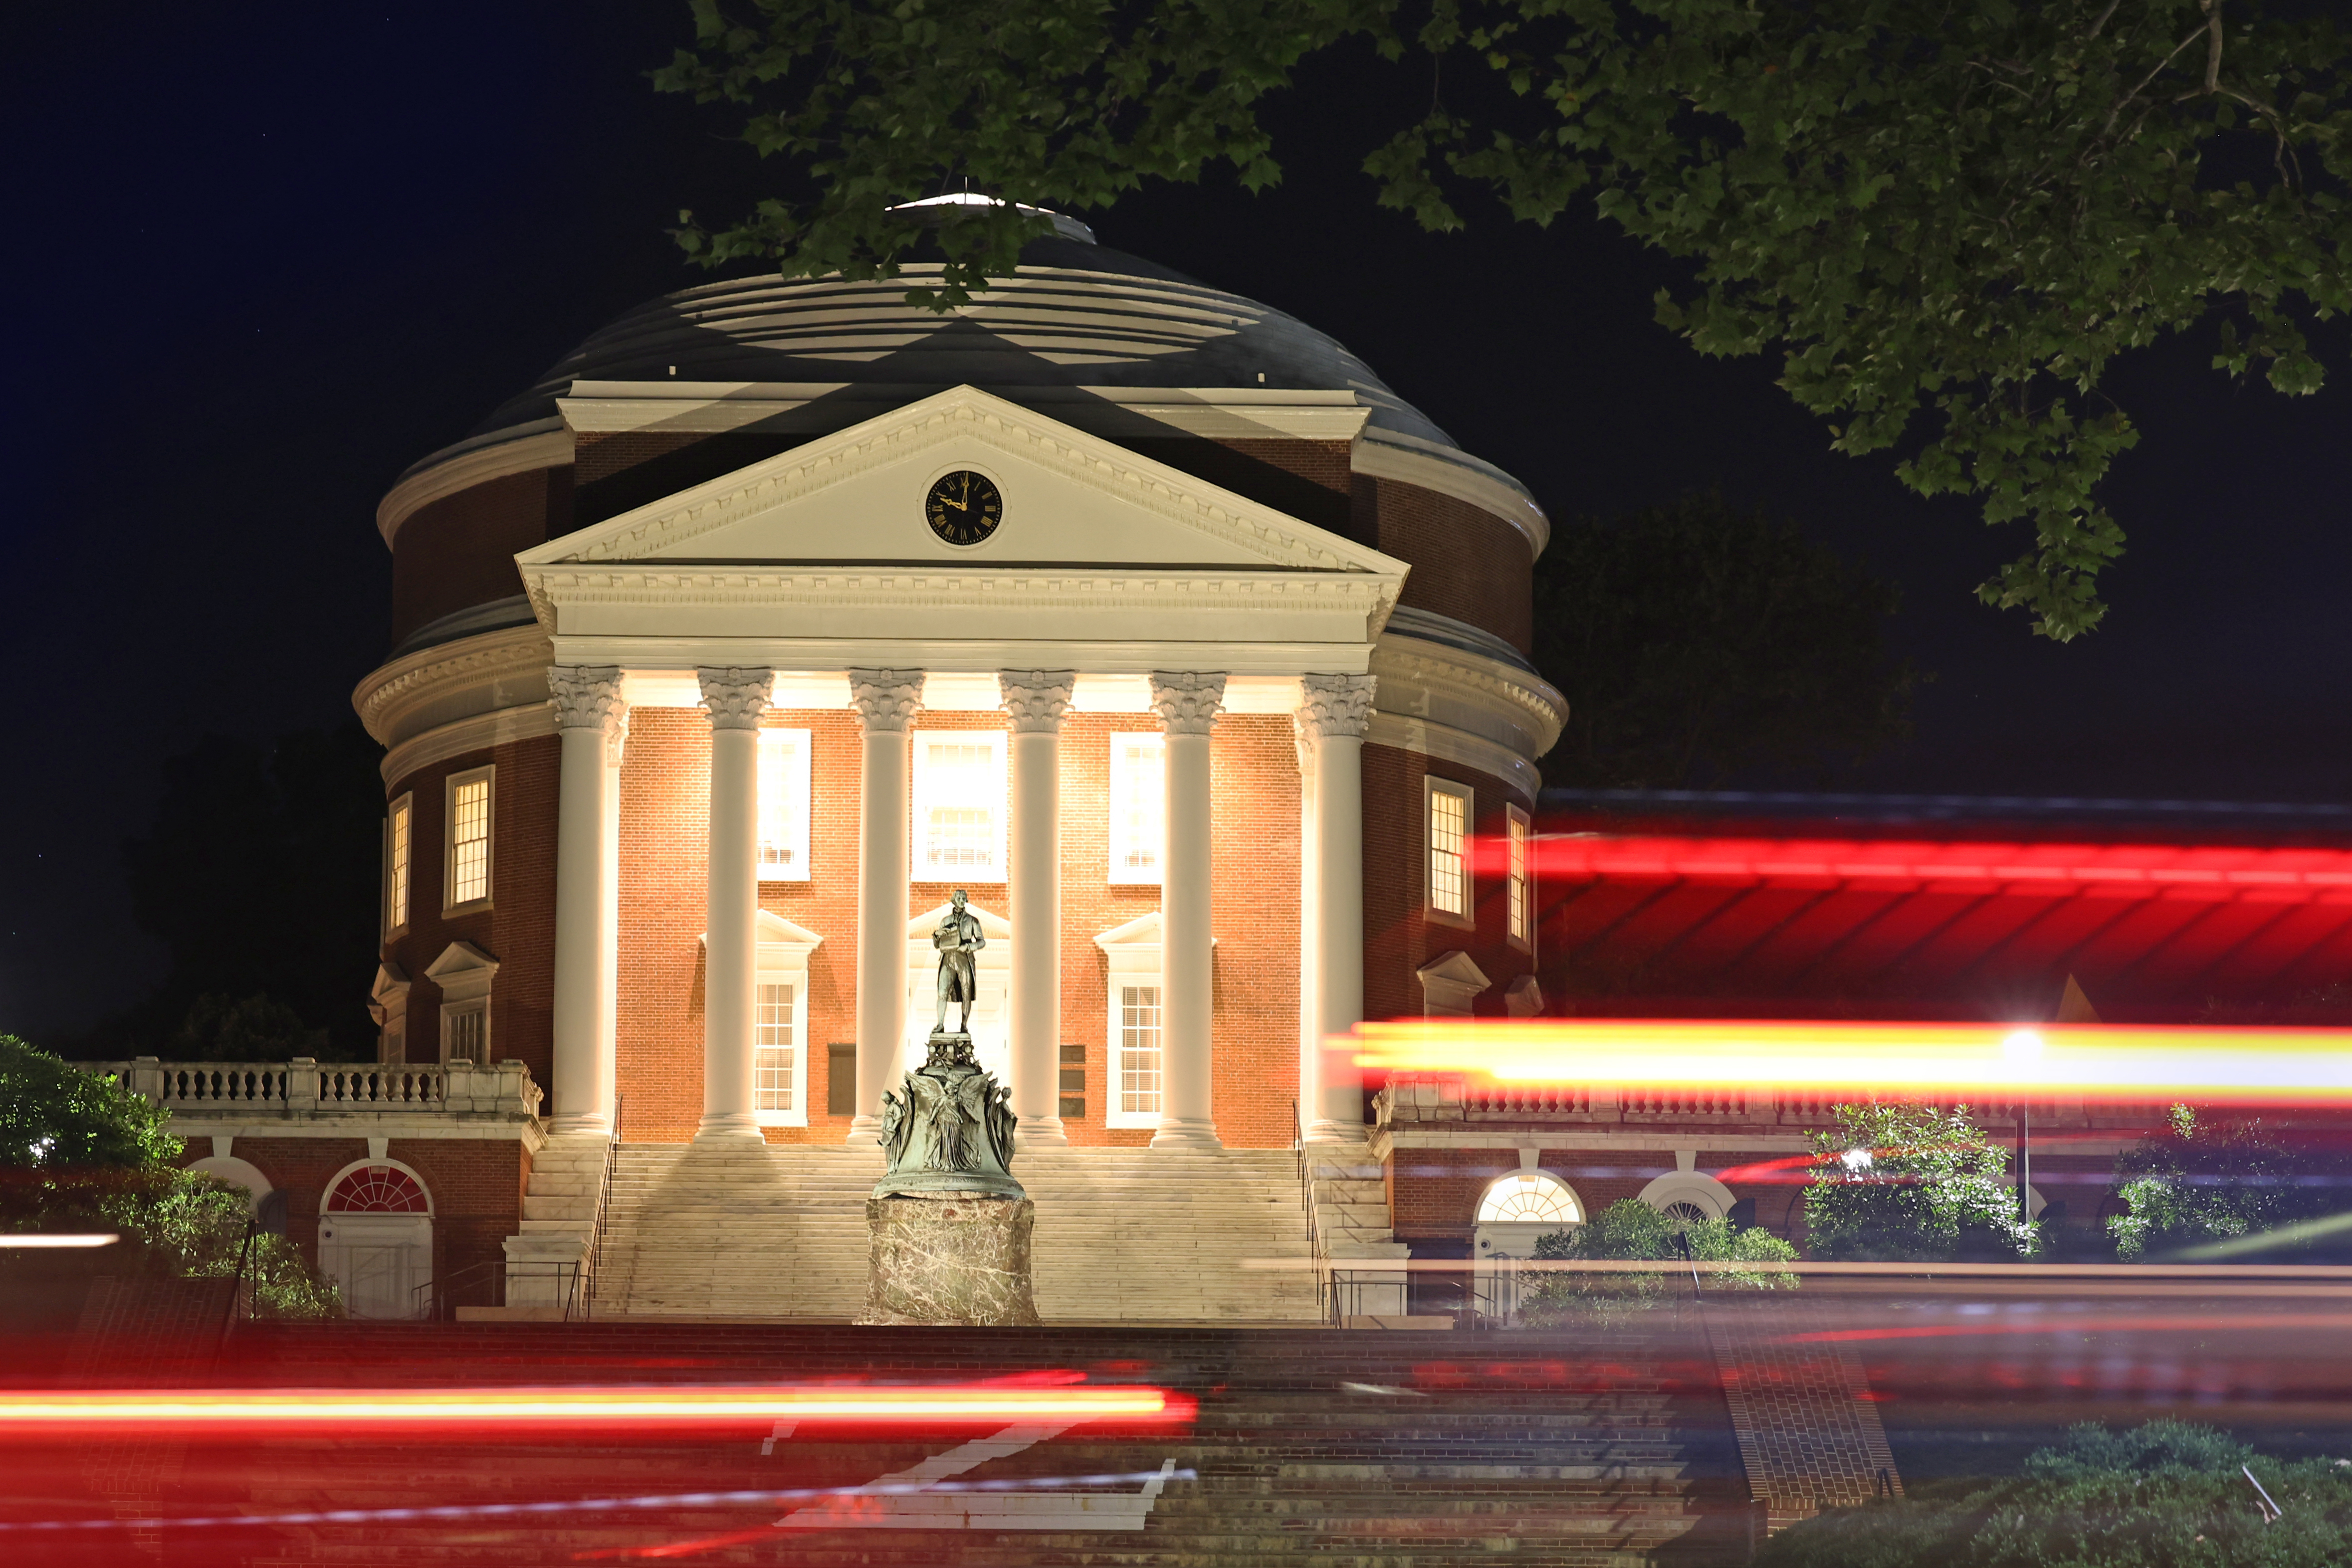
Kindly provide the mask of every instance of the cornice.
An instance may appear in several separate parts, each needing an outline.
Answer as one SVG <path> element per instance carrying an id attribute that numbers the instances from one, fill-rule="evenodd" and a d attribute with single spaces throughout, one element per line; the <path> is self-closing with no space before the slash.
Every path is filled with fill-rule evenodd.
<path id="1" fill-rule="evenodd" d="M 720 528 L 890 464 L 915 456 L 959 438 L 975 438 L 1080 485 L 1223 542 L 1273 566 L 1338 573 L 1402 574 L 1405 563 L 1300 523 L 1293 517 L 965 385 L 754 464 L 740 471 L 519 555 L 522 568 L 642 559 L 656 550 L 674 551 Z"/>
<path id="2" fill-rule="evenodd" d="M 1510 747 L 1474 733 L 1428 720 L 1378 710 L 1371 716 L 1365 732 L 1365 742 L 1454 762 L 1513 784 L 1532 801 L 1541 789 L 1540 774 L 1531 760 Z"/>
<path id="3" fill-rule="evenodd" d="M 484 710 L 511 706 L 497 699 L 497 687 L 520 678 L 544 680 L 542 672 L 553 664 L 552 646 L 545 632 L 535 624 L 509 628 L 434 646 L 386 664 L 362 679 L 353 692 L 353 705 L 365 728 L 381 745 L 394 746 L 405 740 L 413 716 L 453 687 L 488 688 Z"/>
<path id="4" fill-rule="evenodd" d="M 559 734 L 553 706 L 542 703 L 471 715 L 421 732 L 389 748 L 379 768 L 388 789 L 422 768 L 470 754 L 490 751 L 499 747 Z"/>
<path id="5" fill-rule="evenodd" d="M 576 381 L 556 404 L 571 430 L 583 434 L 652 431 L 699 434 L 759 429 L 821 434 L 843 427 L 845 413 L 871 419 L 934 394 L 937 384 Z M 1006 400 L 1081 427 L 1140 418 L 1188 435 L 1221 440 L 1287 439 L 1352 441 L 1361 433 L 1372 411 L 1351 392 L 1272 389 L 1037 386 L 1003 389 Z"/>
<path id="6" fill-rule="evenodd" d="M 437 454 L 403 476 L 380 502 L 375 517 L 378 528 L 388 548 L 394 544 L 398 529 L 410 515 L 430 503 L 495 478 L 571 464 L 573 460 L 573 434 L 557 420 L 546 420 L 502 433 L 488 444 L 452 447 L 445 459 Z"/>
<path id="7" fill-rule="evenodd" d="M 1549 543 L 1549 519 L 1530 495 L 1501 471 L 1454 449 L 1438 447 L 1394 432 L 1368 430 L 1351 450 L 1351 472 L 1370 477 L 1414 486 L 1468 503 L 1512 525 L 1526 537 L 1533 556 L 1539 557 Z"/>
<path id="8" fill-rule="evenodd" d="M 1373 649 L 1370 668 L 1378 680 L 1377 707 L 1394 716 L 1430 720 L 1478 734 L 1533 761 L 1555 745 L 1567 718 L 1567 700 L 1550 685 L 1518 666 L 1474 652 L 1391 632 L 1381 636 Z"/>

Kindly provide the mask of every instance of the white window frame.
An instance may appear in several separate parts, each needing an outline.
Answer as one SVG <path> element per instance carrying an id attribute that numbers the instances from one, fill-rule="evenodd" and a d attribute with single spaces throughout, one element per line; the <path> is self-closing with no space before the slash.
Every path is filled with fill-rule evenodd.
<path id="1" fill-rule="evenodd" d="M 1162 1124 L 1168 1095 L 1168 1065 L 1165 1024 L 1166 994 L 1161 993 L 1160 1111 L 1129 1113 L 1119 1108 L 1123 1071 L 1122 990 L 1131 986 L 1162 987 L 1162 931 L 1160 912 L 1153 911 L 1097 935 L 1094 940 L 1107 957 L 1106 1072 L 1101 1097 L 1106 1127 L 1157 1130 Z"/>
<path id="2" fill-rule="evenodd" d="M 758 731 L 759 829 L 757 838 L 757 879 L 761 882 L 804 882 L 810 880 L 811 761 L 811 732 L 803 728 L 763 727 Z M 771 800 L 775 799 L 778 808 L 772 819 Z M 781 851 L 782 861 L 771 861 L 771 854 Z"/>
<path id="3" fill-rule="evenodd" d="M 756 977 L 753 1057 L 753 1108 L 760 1125 L 803 1126 L 807 1124 L 807 990 L 804 969 L 796 973 L 761 969 Z M 760 993 L 772 987 L 788 988 L 792 996 L 790 1025 L 793 1034 L 793 1066 L 787 1092 L 793 1103 L 789 1109 L 761 1105 L 759 1052 L 771 1048 L 761 1044 L 758 1038 L 760 1009 L 766 1005 Z"/>
<path id="4" fill-rule="evenodd" d="M 1532 956 L 1534 950 L 1534 898 L 1535 894 L 1532 822 L 1530 814 L 1518 805 L 1507 803 L 1505 809 L 1506 829 L 1506 926 L 1510 946 Z"/>
<path id="5" fill-rule="evenodd" d="M 1475 791 L 1472 786 L 1425 775 L 1422 857 L 1424 890 L 1423 911 L 1424 921 L 1472 930 L 1475 930 L 1476 890 L 1471 851 L 1475 827 Z M 1436 798 L 1442 794 L 1460 800 L 1463 828 L 1459 852 L 1462 911 L 1444 909 L 1437 903 L 1438 850 L 1436 840 Z"/>
<path id="6" fill-rule="evenodd" d="M 454 942 L 424 972 L 442 991 L 439 1011 L 439 1060 L 445 1066 L 451 1059 L 451 1049 L 459 1019 L 479 1017 L 479 1051 L 473 1059 L 478 1066 L 488 1066 L 496 1060 L 493 1051 L 491 999 L 499 962 L 468 942 Z"/>
<path id="7" fill-rule="evenodd" d="M 1120 731 L 1110 736 L 1108 804 L 1108 881 L 1114 885 L 1160 885 L 1165 848 L 1165 735 L 1158 731 Z M 1129 791 L 1146 784 L 1159 799 L 1160 812 L 1138 832 L 1131 831 L 1126 808 Z M 1148 865 L 1130 864 L 1130 857 L 1139 848 L 1148 852 Z"/>
<path id="8" fill-rule="evenodd" d="M 492 1060 L 490 1053 L 490 1018 L 488 998 L 458 1002 L 445 1001 L 440 1011 L 441 1031 L 440 1061 L 445 1066 L 455 1061 L 465 1060 L 478 1067 L 488 1066 Z M 468 1020 L 478 1023 L 478 1037 L 473 1053 L 462 1058 L 457 1054 L 457 1037 Z"/>
<path id="9" fill-rule="evenodd" d="M 495 883 L 496 801 L 495 765 L 453 773 L 445 779 L 443 914 L 447 915 L 491 909 Z M 483 846 L 482 894 L 475 899 L 457 900 L 457 800 L 458 789 L 478 781 L 486 785 Z"/>
<path id="10" fill-rule="evenodd" d="M 1006 880 L 1008 799 L 1005 734 L 1003 730 L 961 730 L 919 729 L 912 732 L 914 801 L 909 883 L 972 885 L 1003 884 Z M 940 744 L 983 745 L 992 754 L 994 784 L 992 814 L 991 864 L 938 867 L 929 863 L 933 847 L 929 831 L 930 814 L 935 806 L 947 803 L 934 798 L 939 786 L 929 761 L 933 746 Z"/>
<path id="11" fill-rule="evenodd" d="M 408 926 L 413 891 L 415 821 L 413 792 L 404 792 L 388 803 L 384 827 L 383 934 L 389 938 L 404 933 Z"/>

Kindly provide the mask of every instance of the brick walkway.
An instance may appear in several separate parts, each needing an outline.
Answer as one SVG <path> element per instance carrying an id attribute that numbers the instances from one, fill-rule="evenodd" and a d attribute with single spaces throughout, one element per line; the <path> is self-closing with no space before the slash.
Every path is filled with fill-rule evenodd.
<path id="1" fill-rule="evenodd" d="M 1832 1303 L 1798 1292 L 1775 1292 L 1771 1297 L 1712 1298 L 1701 1311 L 1753 1495 L 1767 1505 L 1768 1528 L 1775 1531 L 1827 1508 L 1859 1504 L 1889 1489 L 1900 1496 L 1901 1482 L 1858 1354 L 1847 1342 L 1807 1338 L 1840 1326 Z"/>

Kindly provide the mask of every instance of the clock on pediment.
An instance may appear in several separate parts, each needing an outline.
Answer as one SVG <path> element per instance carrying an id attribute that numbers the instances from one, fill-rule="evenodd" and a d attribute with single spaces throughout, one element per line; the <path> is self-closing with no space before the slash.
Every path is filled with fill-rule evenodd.
<path id="1" fill-rule="evenodd" d="M 962 548 L 985 542 L 996 530 L 1003 520 L 1003 498 L 997 485 L 986 476 L 970 469 L 947 473 L 933 483 L 925 498 L 924 514 L 930 529 L 944 542 Z"/>

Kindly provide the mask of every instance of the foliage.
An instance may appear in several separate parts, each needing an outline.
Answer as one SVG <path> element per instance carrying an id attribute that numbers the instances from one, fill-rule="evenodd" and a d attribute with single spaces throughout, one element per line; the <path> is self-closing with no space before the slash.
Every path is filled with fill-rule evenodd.
<path id="1" fill-rule="evenodd" d="M 0 1231 L 114 1229 L 152 1264 L 184 1277 L 226 1280 L 236 1274 L 251 1228 L 247 1193 L 205 1174 L 174 1168 L 185 1145 L 165 1131 L 167 1113 L 110 1079 L 87 1073 L 14 1036 L 0 1035 Z M 341 1316 L 340 1300 L 296 1247 L 279 1235 L 255 1235 L 246 1271 L 257 1311 L 268 1317 Z"/>
<path id="2" fill-rule="evenodd" d="M 1804 537 L 1794 525 L 1736 512 L 1717 495 L 1701 495 L 1604 523 L 1559 528 L 1537 568 L 1535 659 L 1569 698 L 1569 727 L 1547 762 L 1547 782 L 1598 788 L 1662 789 L 1712 784 L 1762 769 L 1821 769 L 1864 758 L 1907 732 L 1906 709 L 1916 674 L 1886 654 L 1883 623 L 1896 609 L 1896 591 Z"/>
<path id="3" fill-rule="evenodd" d="M 2095 1424 L 2071 1427 L 2063 1445 L 2031 1455 L 2017 1478 L 1930 1484 L 1905 1499 L 1824 1513 L 1775 1536 L 1758 1555 L 1757 1568 L 2324 1568 L 2344 1563 L 2352 1522 L 2352 1464 L 2322 1458 L 2286 1462 L 2267 1458 L 2214 1429 L 2162 1418 L 2120 1433 Z M 2241 1466 L 2248 1468 L 2285 1513 L 2266 1525 Z"/>
<path id="4" fill-rule="evenodd" d="M 2345 1174 L 2341 1158 L 2289 1148 L 2268 1134 L 2259 1123 L 2203 1120 L 2189 1105 L 2176 1105 L 2166 1126 L 2126 1150 L 2116 1162 L 2116 1193 L 2129 1204 L 2129 1210 L 2106 1221 L 2119 1257 L 2126 1260 L 2182 1248 L 2215 1256 L 2250 1259 L 2260 1253 L 2308 1260 L 2352 1247 L 2352 1224 L 2329 1221 L 2344 1206 Z"/>
<path id="5" fill-rule="evenodd" d="M 168 1113 L 113 1080 L 84 1072 L 14 1035 L 0 1034 L 0 1168 L 32 1169 L 108 1167 L 136 1169 L 156 1166 L 179 1156 L 183 1145 L 165 1130 Z"/>
<path id="6" fill-rule="evenodd" d="M 90 1055 L 181 1054 L 198 1060 L 280 1059 L 305 1054 L 327 1061 L 372 1058 L 375 1038 L 361 996 L 377 956 L 383 794 L 375 743 L 354 723 L 331 731 L 290 733 L 268 745 L 213 736 L 163 766 L 164 790 L 152 828 L 124 847 L 135 919 L 170 950 L 171 969 L 149 998 L 98 1030 L 81 1047 Z"/>
<path id="7" fill-rule="evenodd" d="M 1671 1218 L 1636 1198 L 1620 1199 L 1582 1225 L 1538 1238 L 1535 1249 L 1537 1259 L 1683 1260 L 1686 1255 L 1701 1265 L 1794 1261 L 1795 1248 L 1761 1228 L 1735 1227 L 1728 1219 L 1712 1218 L 1680 1227 Z M 1661 1272 L 1615 1273 L 1554 1272 L 1540 1274 L 1521 1294 L 1522 1317 L 1538 1325 L 1588 1320 L 1605 1327 L 1621 1322 L 1683 1288 L 1678 1276 Z M 1702 1270 L 1706 1289 L 1765 1290 L 1794 1288 L 1801 1282 L 1794 1274 L 1732 1267 Z"/>
<path id="8" fill-rule="evenodd" d="M 2007 1178 L 2008 1153 L 1990 1142 L 1961 1105 L 1946 1112 L 1930 1105 L 1902 1102 L 1837 1104 L 1835 1128 L 1811 1134 L 1816 1157 L 1805 1196 L 1808 1251 L 1829 1260 L 1948 1260 L 1963 1256 L 2021 1257 L 2036 1250 L 2036 1227 L 2020 1218 L 2015 1186 Z"/>
<path id="9" fill-rule="evenodd" d="M 2137 431 L 2101 387 L 2116 358 L 2210 319 L 2217 324 L 2216 368 L 2298 394 L 2321 384 L 2304 324 L 2352 305 L 2340 164 L 2352 119 L 2347 38 L 2324 8 L 2249 0 L 2054 0 L 2044 5 L 1870 0 L 1761 6 L 1740 0 L 1002 0 L 981 7 L 920 0 L 693 0 L 697 42 L 654 76 L 656 87 L 726 106 L 751 148 L 799 164 L 822 192 L 813 202 L 765 201 L 745 220 L 715 230 L 682 213 L 679 243 L 707 264 L 772 259 L 788 275 L 892 276 L 926 231 L 891 204 L 966 183 L 1055 208 L 1097 208 L 1150 180 L 1196 181 L 1220 164 L 1254 192 L 1281 177 L 1261 109 L 1308 57 L 1368 44 L 1397 68 L 1349 68 L 1321 124 L 1361 127 L 1381 200 L 1435 231 L 1459 227 L 1465 195 L 1491 195 L 1513 218 L 1548 225 L 1587 193 L 1603 219 L 1694 267 L 1691 288 L 1658 297 L 1658 318 L 1706 354 L 1780 353 L 1781 384 L 1849 454 L 1897 450 L 1899 478 L 1917 493 L 1975 496 L 1989 524 L 2026 524 L 2033 544 L 1977 591 L 1990 603 L 2030 609 L 2038 633 L 2066 640 L 2098 623 L 2097 571 L 2123 549 L 2123 532 L 2094 491 Z M 944 309 L 1013 267 L 1045 220 L 998 204 L 954 209 L 939 227 L 943 285 L 909 297 Z"/>

